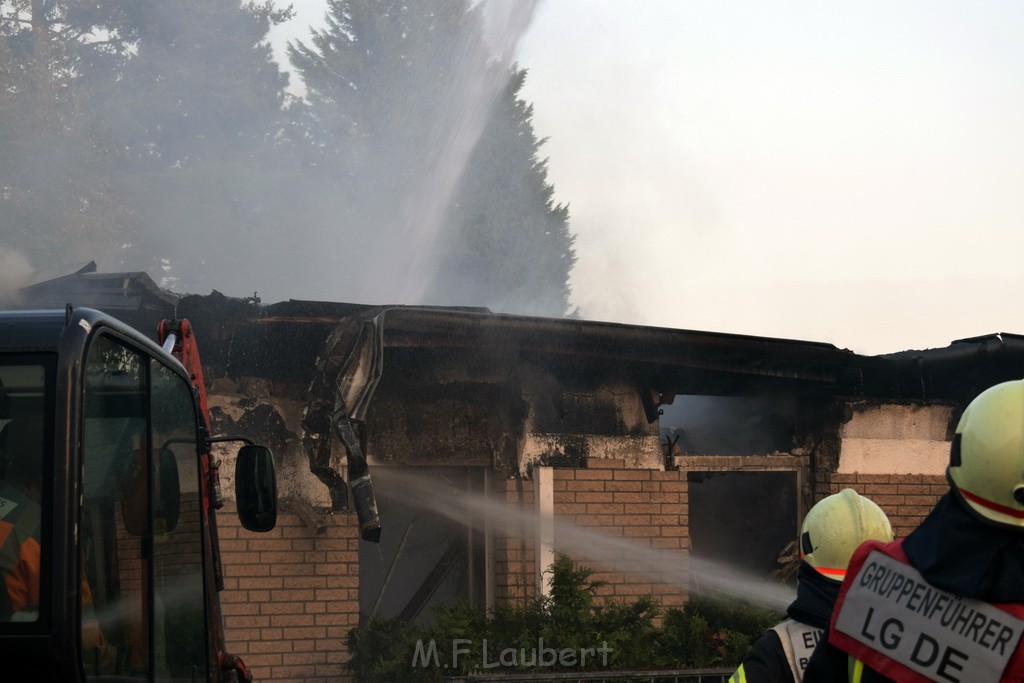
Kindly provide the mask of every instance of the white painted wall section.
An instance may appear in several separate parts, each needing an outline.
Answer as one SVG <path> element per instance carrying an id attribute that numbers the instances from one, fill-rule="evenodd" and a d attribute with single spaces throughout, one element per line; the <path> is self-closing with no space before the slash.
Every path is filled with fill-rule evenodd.
<path id="1" fill-rule="evenodd" d="M 840 429 L 841 445 L 838 473 L 887 474 L 917 474 L 942 475 L 948 463 L 950 441 L 946 439 L 953 408 L 947 406 L 930 406 L 895 404 L 867 404 L 851 403 L 850 407 L 854 416 Z"/>

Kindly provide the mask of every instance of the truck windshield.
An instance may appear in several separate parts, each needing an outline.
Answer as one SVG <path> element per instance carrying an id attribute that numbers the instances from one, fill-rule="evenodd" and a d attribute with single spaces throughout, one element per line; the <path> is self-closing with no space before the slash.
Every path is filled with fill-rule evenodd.
<path id="1" fill-rule="evenodd" d="M 43 512 L 48 496 L 44 486 L 44 471 L 48 471 L 46 454 L 52 452 L 53 403 L 52 398 L 52 361 L 45 356 L 0 355 L 0 580 L 0 622 L 8 632 L 19 623 L 28 628 L 44 616 L 40 603 L 40 583 L 44 565 L 48 563 L 48 538 L 44 531 Z"/>

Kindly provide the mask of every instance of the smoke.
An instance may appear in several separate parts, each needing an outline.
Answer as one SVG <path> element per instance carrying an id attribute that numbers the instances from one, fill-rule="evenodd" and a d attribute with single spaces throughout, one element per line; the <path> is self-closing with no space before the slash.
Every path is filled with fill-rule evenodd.
<path id="1" fill-rule="evenodd" d="M 664 437 L 678 438 L 678 448 L 684 453 L 707 455 L 767 455 L 777 452 L 787 452 L 794 447 L 794 426 L 801 409 L 793 396 L 781 394 L 768 396 L 722 396 L 678 395 L 672 405 L 664 405 L 659 423 Z"/>
<path id="2" fill-rule="evenodd" d="M 532 109 L 520 96 L 524 75 L 514 62 L 519 43 L 531 25 L 539 1 L 425 0 L 421 3 L 332 2 L 308 39 L 289 43 L 287 64 L 275 62 L 268 31 L 290 15 L 273 4 L 187 1 L 188 13 L 154 2 L 124 16 L 117 8 L 81 17 L 59 2 L 50 23 L 83 22 L 65 47 L 95 60 L 81 72 L 55 59 L 52 78 L 65 73 L 76 94 L 50 104 L 24 96 L 32 82 L 0 99 L 0 157 L 7 140 L 39 139 L 26 156 L 0 172 L 0 227 L 31 235 L 16 244 L 42 270 L 93 259 L 102 267 L 146 271 L 162 286 L 180 293 L 218 291 L 233 296 L 258 295 L 262 300 L 309 299 L 365 303 L 482 306 L 509 313 L 562 316 L 568 307 L 567 275 L 575 260 L 565 209 L 553 205 L 532 122 Z M 45 113 L 74 123 L 77 136 L 67 142 L 34 124 Z M 88 37 L 116 19 L 125 31 L 108 33 L 116 48 L 108 55 Z M 21 8 L 9 34 L 0 29 L 0 49 L 12 42 L 31 14 Z"/>
<path id="3" fill-rule="evenodd" d="M 28 285 L 35 270 L 24 255 L 18 251 L 0 246 L 0 304 L 12 304 L 17 303 L 19 290 Z"/>
<path id="4" fill-rule="evenodd" d="M 193 151 L 171 134 L 203 117 L 190 114 L 172 127 L 160 124 L 176 150 L 185 148 L 180 167 L 165 170 L 155 183 L 151 175 L 125 181 L 131 196 L 138 198 L 144 231 L 157 248 L 147 248 L 148 261 L 135 266 L 148 272 L 160 269 L 158 281 L 177 290 L 203 292 L 212 288 L 237 297 L 256 293 L 266 302 L 284 298 L 417 305 L 419 303 L 489 306 L 506 312 L 528 312 L 522 301 L 539 310 L 548 302 L 506 284 L 511 278 L 488 267 L 496 261 L 522 264 L 521 283 L 543 282 L 532 274 L 547 267 L 542 258 L 514 252 L 520 242 L 540 245 L 545 239 L 545 227 L 525 226 L 519 217 L 544 204 L 542 189 L 530 197 L 525 189 L 540 186 L 544 179 L 527 154 L 510 95 L 517 45 L 531 24 L 537 1 L 472 3 L 471 0 L 431 0 L 423 3 L 328 3 L 326 15 L 309 32 L 288 44 L 288 64 L 272 65 L 287 70 L 292 93 L 302 93 L 282 113 L 282 130 L 267 164 L 229 147 L 226 154 L 198 143 Z M 176 111 L 176 98 L 186 98 L 205 81 L 203 74 L 190 75 L 203 65 L 180 61 L 178 53 L 140 49 L 157 73 L 172 73 L 178 77 L 177 94 L 152 104 L 150 117 L 159 123 L 167 111 Z M 193 105 L 204 117 L 215 119 L 222 114 L 205 106 L 205 97 Z M 525 177 L 520 168 L 534 169 L 541 182 Z M 551 301 L 563 296 L 560 287 L 548 287 Z M 488 177 L 468 190 L 463 179 Z M 487 175 L 498 167 L 504 174 L 493 183 Z M 243 121 L 267 111 L 239 112 Z M 561 315 L 560 307 L 548 305 L 544 314 Z M 461 277 L 443 277 L 462 266 Z M 155 129 L 151 123 L 123 127 Z M 203 58 L 203 64 L 229 60 Z M 161 18 L 186 35 L 171 19 Z"/>

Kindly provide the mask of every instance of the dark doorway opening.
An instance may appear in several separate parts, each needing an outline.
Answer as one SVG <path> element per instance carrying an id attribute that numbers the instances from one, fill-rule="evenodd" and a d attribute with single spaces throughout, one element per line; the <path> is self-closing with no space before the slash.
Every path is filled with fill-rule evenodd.
<path id="1" fill-rule="evenodd" d="M 450 606 L 467 600 L 474 604 L 483 604 L 485 575 L 483 534 L 464 523 L 456 521 L 403 495 L 400 487 L 387 486 L 387 468 L 377 468 L 374 476 L 381 484 L 375 490 L 382 521 L 386 527 L 379 544 L 360 543 L 359 558 L 360 586 L 359 593 L 361 623 L 370 618 L 399 618 L 418 623 L 431 623 L 435 606 Z M 415 469 L 416 477 L 434 480 L 437 496 L 450 497 L 465 492 L 482 495 L 484 490 L 484 473 L 482 468 L 459 468 L 427 467 Z"/>
<path id="2" fill-rule="evenodd" d="M 690 472 L 688 476 L 691 553 L 697 557 L 723 562 L 752 574 L 764 576 L 779 568 L 777 560 L 785 546 L 796 539 L 798 519 L 797 473 L 793 471 L 744 471 L 740 472 Z"/>

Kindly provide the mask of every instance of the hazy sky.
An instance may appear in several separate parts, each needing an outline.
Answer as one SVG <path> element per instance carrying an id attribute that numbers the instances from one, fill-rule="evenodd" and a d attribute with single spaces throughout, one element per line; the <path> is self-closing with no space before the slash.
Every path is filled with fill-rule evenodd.
<path id="1" fill-rule="evenodd" d="M 524 95 L 532 103 L 559 202 L 569 203 L 579 262 L 572 276 L 573 302 L 587 319 L 824 341 L 865 354 L 944 346 L 955 339 L 997 332 L 1024 332 L 1024 69 L 1024 4 L 1015 0 L 795 2 L 764 0 L 542 0 L 518 53 L 529 74 Z M 305 26 L 322 21 L 324 0 L 294 0 L 300 16 L 277 31 L 278 40 L 305 36 Z"/>

